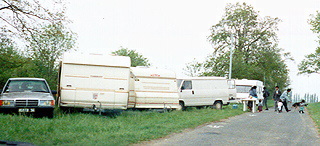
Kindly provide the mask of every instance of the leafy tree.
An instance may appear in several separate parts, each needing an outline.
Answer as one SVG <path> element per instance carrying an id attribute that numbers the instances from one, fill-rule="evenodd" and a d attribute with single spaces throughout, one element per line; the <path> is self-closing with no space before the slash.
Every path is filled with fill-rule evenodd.
<path id="1" fill-rule="evenodd" d="M 15 69 L 17 67 L 7 68 L 7 70 L 13 69 L 12 70 L 10 77 L 18 76 L 31 77 L 38 77 L 45 78 L 49 83 L 51 87 L 55 87 L 57 79 L 57 60 L 63 53 L 71 49 L 75 43 L 75 35 L 72 31 L 65 27 L 69 22 L 64 15 L 66 9 L 64 3 L 60 0 L 41 1 L 35 0 L 0 0 L 0 20 L 0 34 L 6 34 L 6 37 L 12 41 L 18 41 L 21 47 L 25 46 L 25 53 L 19 57 L 23 58 L 20 65 L 17 65 L 19 69 Z M 9 60 L 13 60 L 15 58 L 9 58 Z"/>
<path id="2" fill-rule="evenodd" d="M 33 64 L 29 66 L 31 71 L 29 75 L 35 77 L 40 77 L 46 79 L 50 85 L 50 87 L 54 87 L 56 85 L 58 74 L 58 64 L 57 62 L 64 52 L 71 50 L 74 46 L 76 38 L 74 33 L 66 28 L 62 25 L 56 24 L 51 24 L 41 29 L 41 33 L 39 33 L 32 38 L 36 41 L 31 42 L 28 48 L 28 55 L 33 59 L 32 63 Z"/>
<path id="3" fill-rule="evenodd" d="M 298 65 L 299 73 L 297 74 L 307 74 L 316 73 L 320 71 L 320 47 L 317 47 L 315 53 L 310 54 L 306 55 L 304 60 Z M 309 20 L 309 24 L 312 26 L 311 30 L 315 33 L 320 34 L 320 16 L 320 12 L 317 11 L 317 13 L 314 17 L 314 15 L 310 15 L 313 17 Z M 320 45 L 320 35 L 318 37 L 319 40 L 317 41 Z"/>
<path id="4" fill-rule="evenodd" d="M 200 62 L 196 61 L 196 59 L 195 59 L 191 62 L 187 63 L 185 68 L 182 70 L 184 70 L 186 75 L 189 76 L 193 77 L 200 76 L 203 70 L 203 64 Z"/>
<path id="5" fill-rule="evenodd" d="M 111 53 L 118 56 L 129 56 L 131 60 L 131 65 L 132 67 L 141 66 L 150 66 L 150 64 L 147 58 L 143 57 L 144 56 L 139 53 L 135 51 L 137 50 L 130 50 L 127 48 L 120 47 L 122 48 Z"/>
<path id="6" fill-rule="evenodd" d="M 42 27 L 47 25 L 65 21 L 68 22 L 64 15 L 65 11 L 65 7 L 62 1 L 60 0 L 41 1 L 35 0 L 0 0 L 0 20 L 2 20 L 0 24 L 0 33 L 6 33 L 12 37 L 16 36 L 20 36 L 21 39 L 25 39 L 32 40 L 33 36 L 37 34 Z M 50 5 L 51 9 L 48 8 Z"/>
<path id="7" fill-rule="evenodd" d="M 0 35 L 1 36 L 0 43 L 0 87 L 1 89 L 9 77 L 16 77 L 20 75 L 18 71 L 19 71 L 20 67 L 24 65 L 26 63 L 27 59 L 20 53 L 19 53 L 17 48 L 13 41 L 5 37 L 7 36 L 4 35 Z"/>
<path id="8" fill-rule="evenodd" d="M 280 19 L 269 17 L 260 18 L 258 12 L 253 9 L 253 7 L 244 3 L 237 3 L 235 4 L 228 4 L 225 9 L 225 13 L 219 22 L 211 27 L 211 34 L 208 38 L 214 48 L 213 53 L 207 57 L 206 61 L 202 63 L 205 71 L 201 73 L 201 76 L 228 76 L 229 70 L 230 46 L 232 46 L 233 55 L 232 78 L 236 78 L 243 79 L 241 78 L 260 80 L 264 81 L 268 87 L 278 85 L 284 87 L 288 85 L 288 70 L 284 62 L 285 61 L 282 57 L 286 58 L 291 57 L 289 53 L 282 55 L 282 49 L 278 48 L 278 40 L 276 32 L 277 32 Z"/>

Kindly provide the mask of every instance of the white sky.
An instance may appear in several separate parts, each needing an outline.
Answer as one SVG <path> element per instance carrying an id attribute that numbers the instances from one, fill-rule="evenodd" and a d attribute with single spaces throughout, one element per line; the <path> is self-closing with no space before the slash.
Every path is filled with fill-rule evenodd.
<path id="1" fill-rule="evenodd" d="M 113 51 L 117 50 L 122 46 L 126 48 L 135 50 L 140 53 L 149 60 L 153 67 L 164 68 L 172 70 L 176 72 L 178 76 L 184 76 L 182 68 L 184 68 L 186 63 L 190 62 L 194 59 L 201 61 L 214 50 L 206 37 L 210 35 L 210 27 L 218 22 L 224 13 L 224 10 L 227 3 L 245 2 L 253 6 L 255 11 L 259 11 L 261 17 L 268 16 L 281 18 L 283 20 L 279 25 L 279 47 L 285 49 L 285 52 L 291 52 L 295 62 L 288 63 L 291 71 L 290 76 L 292 83 L 293 92 L 298 93 L 303 93 L 307 92 L 320 94 L 318 90 L 320 83 L 320 74 L 313 74 L 309 76 L 296 76 L 297 72 L 297 65 L 306 55 L 314 52 L 317 46 L 316 39 L 317 34 L 313 34 L 307 21 L 310 17 L 310 14 L 316 14 L 316 10 L 320 10 L 320 0 L 314 0 L 232 0 L 163 0 L 159 1 L 151 0 L 108 0 L 100 1 L 78 0 L 69 0 L 67 15 L 74 22 L 71 26 L 72 30 L 78 34 L 78 51 L 86 53 L 102 53 L 109 54 Z"/>

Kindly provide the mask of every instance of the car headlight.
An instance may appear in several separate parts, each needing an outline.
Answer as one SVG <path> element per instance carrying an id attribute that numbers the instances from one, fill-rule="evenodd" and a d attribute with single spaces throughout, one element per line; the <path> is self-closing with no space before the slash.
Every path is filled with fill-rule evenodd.
<path id="1" fill-rule="evenodd" d="M 55 104 L 54 100 L 40 100 L 39 106 L 54 106 Z"/>
<path id="2" fill-rule="evenodd" d="M 14 106 L 14 100 L 0 100 L 0 106 Z"/>

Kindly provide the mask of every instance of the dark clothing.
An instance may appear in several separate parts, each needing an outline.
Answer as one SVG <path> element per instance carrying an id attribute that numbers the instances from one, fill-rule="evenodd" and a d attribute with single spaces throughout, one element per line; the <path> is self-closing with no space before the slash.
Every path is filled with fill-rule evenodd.
<path id="1" fill-rule="evenodd" d="M 277 103 L 280 99 L 280 95 L 281 97 L 282 93 L 280 90 L 275 90 L 273 94 L 274 106 L 277 107 L 278 105 Z M 277 109 L 279 108 L 275 108 L 275 111 L 279 110 Z"/>
<path id="2" fill-rule="evenodd" d="M 282 93 L 279 89 L 278 92 L 275 90 L 273 95 L 273 99 L 276 101 L 279 101 L 280 97 L 282 94 Z"/>
<path id="3" fill-rule="evenodd" d="M 258 111 L 261 112 L 263 107 L 264 106 L 258 106 Z"/>
<path id="4" fill-rule="evenodd" d="M 247 105 L 250 111 L 252 111 L 253 103 L 253 101 L 248 101 L 248 104 Z"/>
<path id="5" fill-rule="evenodd" d="M 263 97 L 265 98 L 269 97 L 270 93 L 269 94 L 268 90 L 265 89 L 263 92 Z"/>
<path id="6" fill-rule="evenodd" d="M 268 96 L 270 95 L 268 91 L 265 89 L 263 92 L 263 98 L 264 96 L 263 103 L 263 104 L 266 108 L 266 110 L 268 110 L 267 101 Z"/>
<path id="7" fill-rule="evenodd" d="M 267 98 L 264 98 L 263 103 L 263 104 L 266 108 L 267 111 L 268 109 L 267 102 Z"/>
<path id="8" fill-rule="evenodd" d="M 285 108 L 288 113 L 290 111 L 287 106 L 288 102 L 292 102 L 291 101 L 292 92 L 289 91 L 285 91 L 280 97 L 281 101 L 282 99 L 283 105 Z"/>
<path id="9" fill-rule="evenodd" d="M 287 106 L 287 102 L 285 102 L 287 101 L 283 102 L 283 106 L 288 113 L 290 111 Z"/>

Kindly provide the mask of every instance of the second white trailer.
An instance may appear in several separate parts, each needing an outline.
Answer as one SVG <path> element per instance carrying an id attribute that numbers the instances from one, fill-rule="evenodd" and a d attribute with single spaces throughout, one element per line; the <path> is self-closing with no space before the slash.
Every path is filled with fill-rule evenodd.
<path id="1" fill-rule="evenodd" d="M 144 67 L 131 67 L 130 91 L 128 105 L 129 108 L 144 109 L 179 109 L 179 95 L 178 90 L 176 84 L 176 74 L 172 71 L 164 69 L 155 69 Z"/>
<path id="2" fill-rule="evenodd" d="M 254 86 L 257 86 L 256 92 L 257 92 L 258 99 L 263 99 L 263 88 L 264 86 L 262 81 L 256 80 L 240 79 L 242 80 L 235 80 L 236 87 L 237 91 L 237 95 L 236 100 L 240 102 L 241 99 L 244 99 L 249 97 L 249 93 L 250 89 Z"/>

